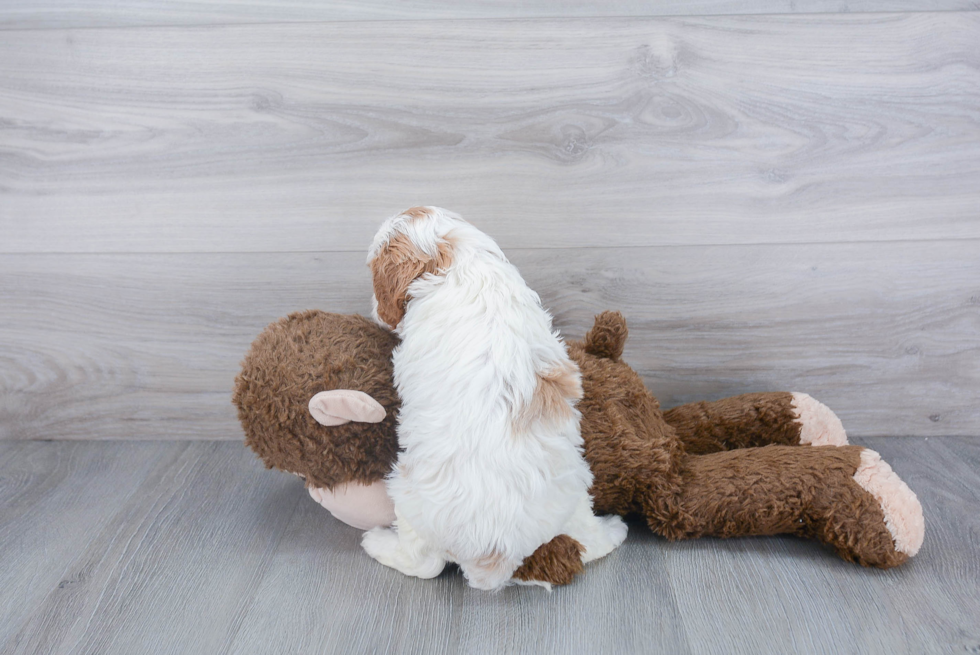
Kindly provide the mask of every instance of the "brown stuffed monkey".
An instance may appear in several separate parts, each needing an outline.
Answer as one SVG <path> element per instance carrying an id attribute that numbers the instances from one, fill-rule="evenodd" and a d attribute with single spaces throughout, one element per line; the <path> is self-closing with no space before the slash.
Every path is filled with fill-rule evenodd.
<path id="1" fill-rule="evenodd" d="M 596 514 L 641 515 L 654 532 L 670 539 L 786 534 L 815 538 L 833 547 L 842 558 L 868 566 L 892 568 L 916 554 L 922 542 L 924 526 L 921 507 L 914 493 L 873 450 L 848 445 L 842 425 L 830 409 L 804 394 L 781 392 L 748 394 L 712 402 L 691 403 L 662 412 L 637 373 L 620 359 L 627 336 L 626 320 L 617 312 L 603 312 L 583 341 L 568 341 L 570 356 L 581 368 L 584 396 L 578 405 L 586 456 L 595 477 L 592 489 Z M 364 317 L 309 311 L 295 313 L 271 325 L 253 342 L 236 380 L 233 398 L 249 445 L 268 466 L 303 476 L 311 495 L 340 519 L 361 529 L 390 524 L 395 516 L 382 482 L 397 458 L 396 419 L 399 403 L 392 381 L 391 352 L 398 338 Z M 514 574 L 520 580 L 564 584 L 582 569 L 579 543 L 562 534 L 538 549 Z"/>

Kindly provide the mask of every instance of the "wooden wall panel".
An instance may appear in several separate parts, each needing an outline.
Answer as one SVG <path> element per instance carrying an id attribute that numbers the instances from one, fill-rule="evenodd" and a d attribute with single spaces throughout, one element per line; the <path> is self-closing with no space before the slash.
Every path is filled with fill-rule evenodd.
<path id="1" fill-rule="evenodd" d="M 258 1 L 190 0 L 163 3 L 146 0 L 99 0 L 80 3 L 70 0 L 37 0 L 29 3 L 5 0 L 0 3 L 0 29 L 105 27 L 112 26 L 157 26 L 284 22 L 385 20 L 518 19 L 550 17 L 584 17 L 758 14 L 903 12 L 976 10 L 976 4 L 968 0 L 810 0 L 803 2 L 788 0 L 565 0 L 559 3 L 542 0 L 477 0 L 462 2 L 451 0 L 361 0 L 357 2 L 308 0 Z"/>
<path id="2" fill-rule="evenodd" d="M 461 212 L 496 236 L 505 248 L 866 241 L 980 238 L 980 12 L 952 13 L 720 17 L 681 19 L 372 22 L 5 32 L 0 40 L 0 252 L 203 252 L 364 250 L 379 220 L 411 204 L 439 204 Z"/>
<path id="3" fill-rule="evenodd" d="M 837 410 L 852 435 L 931 435 L 976 434 L 980 427 L 980 285 L 980 260 L 977 241 L 945 241 L 920 244 L 901 243 L 554 250 L 518 249 L 509 254 L 556 316 L 556 325 L 571 338 L 581 337 L 598 311 L 619 308 L 628 318 L 632 335 L 625 356 L 666 406 L 751 391 L 789 389 L 809 392 Z M 307 308 L 368 313 L 371 283 L 361 253 L 278 254 L 6 255 L 0 262 L 0 438 L 191 439 L 241 439 L 230 401 L 231 384 L 248 344 L 267 323 L 288 312 Z"/>
<path id="4" fill-rule="evenodd" d="M 269 5 L 182 3 L 156 9 L 132 0 L 114 16 L 146 27 L 111 27 L 98 3 L 63 13 L 57 1 L 24 9 L 0 2 L 0 438 L 240 438 L 228 397 L 239 360 L 257 331 L 280 315 L 306 307 L 366 312 L 370 293 L 363 253 L 380 219 L 410 204 L 434 203 L 456 209 L 498 239 L 571 336 L 582 335 L 594 313 L 611 307 L 626 312 L 633 332 L 627 356 L 666 405 L 766 388 L 807 390 L 834 407 L 854 434 L 976 434 L 980 424 L 978 361 L 980 288 L 980 12 L 503 20 L 429 20 L 449 5 L 401 3 L 421 20 L 313 22 L 304 2 L 279 5 L 283 22 L 269 23 Z M 75 26 L 108 25 L 99 29 L 9 29 L 54 25 L 30 20 L 56 15 Z M 495 18 L 550 9 L 525 3 L 493 6 Z M 746 3 L 690 5 L 695 13 L 742 13 Z M 242 25 L 181 25 L 220 18 L 224 11 Z M 585 3 L 567 5 L 565 16 L 593 10 Z M 473 18 L 492 5 L 473 4 Z"/>

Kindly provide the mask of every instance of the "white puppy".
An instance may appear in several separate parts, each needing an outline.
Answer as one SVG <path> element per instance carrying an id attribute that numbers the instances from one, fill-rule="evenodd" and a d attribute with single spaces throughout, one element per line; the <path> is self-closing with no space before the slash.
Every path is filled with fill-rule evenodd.
<path id="1" fill-rule="evenodd" d="M 472 587 L 495 590 L 507 584 L 524 558 L 561 533 L 581 543 L 585 562 L 607 555 L 625 539 L 627 528 L 619 517 L 595 517 L 588 491 L 593 477 L 583 454 L 576 401 L 582 396 L 580 372 L 566 351 L 536 293 L 529 288 L 492 239 L 453 213 L 434 207 L 416 207 L 386 221 L 378 231 L 368 257 L 374 284 L 375 318 L 391 327 L 403 340 L 393 353 L 394 382 L 402 400 L 397 434 L 402 451 L 387 484 L 397 517 L 393 528 L 376 528 L 363 536 L 363 547 L 373 558 L 408 575 L 429 578 L 439 574 L 448 560 L 457 562 Z"/>

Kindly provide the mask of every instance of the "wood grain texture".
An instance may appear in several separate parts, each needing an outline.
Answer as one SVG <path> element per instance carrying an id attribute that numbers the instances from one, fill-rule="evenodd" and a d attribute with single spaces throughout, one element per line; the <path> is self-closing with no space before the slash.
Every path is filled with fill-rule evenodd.
<path id="1" fill-rule="evenodd" d="M 926 519 L 926 538 L 920 554 L 906 566 L 884 572 L 848 566 L 829 551 L 814 552 L 813 545 L 801 540 L 768 538 L 693 541 L 663 546 L 676 598 L 695 652 L 708 653 L 729 651 L 786 653 L 892 652 L 896 653 L 969 652 L 980 647 L 980 629 L 974 618 L 980 610 L 980 600 L 970 590 L 980 581 L 980 552 L 972 535 L 979 526 L 975 514 L 967 509 L 977 501 L 976 487 L 968 488 L 980 475 L 980 439 L 941 439 L 859 439 L 856 443 L 877 450 L 918 494 Z"/>
<path id="2" fill-rule="evenodd" d="M 0 532 L 5 558 L 0 604 L 9 620 L 0 622 L 0 648 L 3 652 L 312 653 L 381 652 L 469 653 L 620 652 L 714 653 L 973 652 L 979 647 L 980 563 L 975 506 L 980 500 L 980 440 L 973 438 L 919 439 L 881 438 L 861 441 L 881 453 L 918 493 L 927 519 L 926 539 L 920 554 L 904 566 L 885 572 L 845 563 L 815 543 L 792 538 L 712 539 L 667 543 L 635 523 L 625 544 L 607 558 L 590 565 L 576 583 L 553 592 L 514 586 L 494 595 L 467 588 L 459 572 L 451 569 L 432 581 L 407 578 L 370 560 L 359 548 L 360 532 L 337 522 L 313 502 L 294 476 L 264 470 L 251 453 L 237 443 L 0 443 L 0 507 L 19 507 L 18 517 L 0 513 Z M 107 496 L 106 503 L 85 503 L 78 493 Z M 6 548 L 12 539 L 31 547 Z"/>
<path id="3" fill-rule="evenodd" d="M 387 0 L 361 0 L 355 3 L 338 1 L 296 0 L 257 2 L 210 0 L 190 0 L 168 3 L 151 2 L 147 0 L 95 1 L 80 4 L 71 0 L 39 0 L 28 4 L 11 0 L 3 0 L 0 4 L 0 29 L 115 27 L 124 26 L 157 26 L 284 22 L 390 20 L 511 19 L 554 17 L 687 16 L 760 14 L 957 11 L 978 9 L 975 1 L 966 0 L 812 0 L 802 3 L 792 0 L 663 0 L 655 2 L 639 0 L 564 0 L 560 3 L 522 0 L 478 0 L 462 3 L 449 0 L 413 0 L 394 2 Z"/>
<path id="4" fill-rule="evenodd" d="M 127 507 L 150 473 L 164 462 L 172 461 L 174 453 L 185 448 L 183 444 L 85 445 L 66 443 L 53 445 L 49 442 L 0 443 L 0 561 L 0 631 L 12 631 L 24 624 L 49 594 L 63 598 L 59 611 L 65 620 L 79 608 L 72 601 L 76 589 L 100 584 L 91 578 L 99 572 L 83 566 L 68 572 L 67 566 L 94 541 L 104 544 L 129 537 L 120 535 L 119 513 Z M 10 653 L 8 638 L 12 634 L 5 632 L 0 640 L 0 650 Z"/>
<path id="5" fill-rule="evenodd" d="M 0 252 L 363 251 L 380 219 L 411 204 L 439 204 L 461 212 L 511 248 L 955 239 L 980 237 L 980 12 L 718 17 L 679 19 L 592 19 L 372 22 L 75 30 L 5 31 L 0 42 Z"/>
<path id="6" fill-rule="evenodd" d="M 980 260 L 977 241 L 950 242 L 558 250 L 516 250 L 508 253 L 569 337 L 580 339 L 600 310 L 623 310 L 632 329 L 625 356 L 665 406 L 753 391 L 797 390 L 811 393 L 837 411 L 851 435 L 974 435 L 980 428 L 977 390 L 980 385 Z M 251 340 L 271 321 L 292 311 L 315 308 L 344 313 L 370 312 L 370 280 L 361 253 L 277 254 L 81 255 L 7 255 L 0 262 L 0 438 L 193 439 L 241 439 L 230 398 L 232 381 Z"/>
<path id="7" fill-rule="evenodd" d="M 18 607 L 19 620 L 3 623 L 0 650 L 6 653 L 49 653 L 218 652 L 239 628 L 242 615 L 296 505 L 297 494 L 281 494 L 287 480 L 265 477 L 256 485 L 252 481 L 259 468 L 249 450 L 206 443 L 104 443 L 72 444 L 47 442 L 34 449 L 50 457 L 68 456 L 90 469 L 85 477 L 64 480 L 49 493 L 61 502 L 39 505 L 27 487 L 21 494 L 30 516 L 16 525 L 4 520 L 0 534 L 34 544 L 34 548 L 16 554 L 23 564 L 45 570 L 46 576 L 29 577 L 21 570 L 10 574 L 21 587 L 29 584 L 36 602 L 8 596 L 9 587 L 2 592 L 3 603 Z M 9 467 L 38 477 L 46 474 L 37 464 L 16 454 L 5 459 L 4 475 Z M 136 490 L 131 485 L 115 488 L 135 474 L 115 472 L 125 466 L 144 473 Z M 83 539 L 65 528 L 80 522 L 90 534 Z M 56 526 L 68 536 L 49 535 Z M 85 506 L 79 492 L 91 497 Z M 125 503 L 114 500 L 125 491 Z"/>

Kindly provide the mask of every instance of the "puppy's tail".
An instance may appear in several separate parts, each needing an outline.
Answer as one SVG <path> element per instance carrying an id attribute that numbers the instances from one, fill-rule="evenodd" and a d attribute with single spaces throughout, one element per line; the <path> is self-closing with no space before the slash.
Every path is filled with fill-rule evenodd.
<path id="1" fill-rule="evenodd" d="M 585 336 L 584 345 L 586 352 L 595 356 L 618 361 L 622 354 L 628 334 L 628 329 L 625 319 L 619 311 L 605 311 L 595 317 L 594 325 Z"/>

